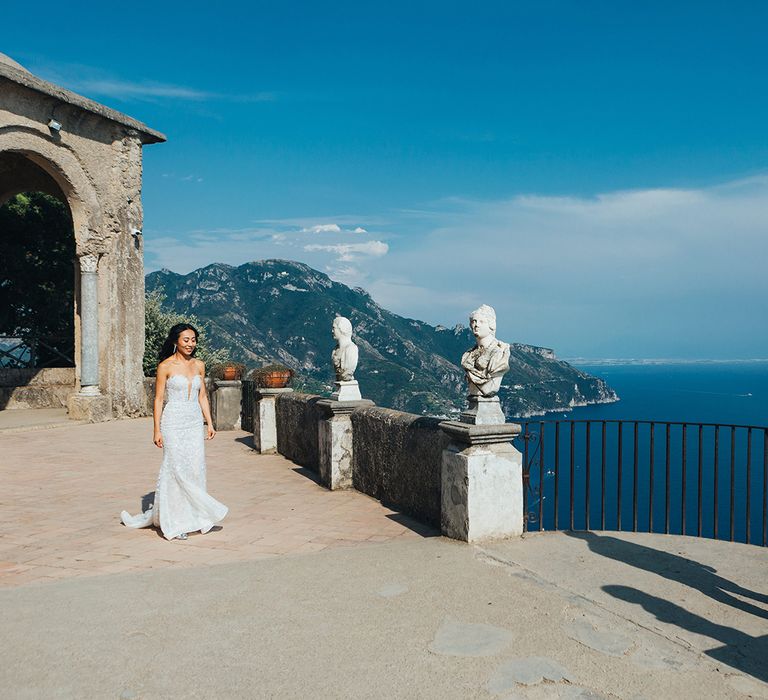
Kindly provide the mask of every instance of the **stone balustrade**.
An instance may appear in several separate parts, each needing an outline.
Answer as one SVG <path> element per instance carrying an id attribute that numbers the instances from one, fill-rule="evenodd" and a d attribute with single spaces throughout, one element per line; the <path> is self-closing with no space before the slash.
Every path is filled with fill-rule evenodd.
<path id="1" fill-rule="evenodd" d="M 357 410 L 352 415 L 354 458 L 353 483 L 355 489 L 371 496 L 421 521 L 436 527 L 440 527 L 440 516 L 442 453 L 450 441 L 440 428 L 440 420 L 390 409 L 376 407 Z"/>
<path id="2" fill-rule="evenodd" d="M 277 451 L 289 460 L 314 472 L 319 474 L 319 453 L 317 424 L 321 418 L 321 414 L 317 404 L 323 397 L 295 392 L 290 392 L 279 396 L 276 401 Z"/>
<path id="3" fill-rule="evenodd" d="M 519 429 L 514 425 L 480 426 L 448 422 L 395 410 L 373 406 L 371 402 L 336 402 L 319 396 L 282 390 L 276 397 L 260 397 L 257 402 L 269 401 L 274 407 L 274 418 L 267 412 L 267 422 L 273 419 L 278 453 L 317 474 L 319 481 L 329 488 L 353 488 L 380 500 L 388 506 L 442 530 L 449 537 L 466 541 L 479 541 L 520 535 L 523 531 L 521 454 L 510 444 Z M 254 413 L 254 424 L 266 413 L 258 408 Z M 262 424 L 254 427 L 254 434 L 271 426 Z M 328 425 L 340 420 L 343 425 Z"/>

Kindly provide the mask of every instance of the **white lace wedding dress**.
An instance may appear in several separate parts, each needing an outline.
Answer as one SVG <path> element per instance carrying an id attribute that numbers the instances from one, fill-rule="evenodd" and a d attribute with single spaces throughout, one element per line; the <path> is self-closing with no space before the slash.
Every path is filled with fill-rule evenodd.
<path id="1" fill-rule="evenodd" d="M 171 375 L 166 382 L 167 401 L 161 417 L 161 432 L 163 440 L 163 459 L 158 478 L 154 498 L 154 504 L 146 511 L 134 516 L 124 511 L 120 514 L 122 521 L 128 528 L 159 527 L 164 537 L 170 540 L 183 534 L 198 531 L 205 533 L 226 516 L 228 508 L 210 496 L 206 490 L 206 468 L 204 452 L 204 429 L 202 413 L 198 399 L 201 378 L 196 374 L 190 381 L 185 375 Z"/>

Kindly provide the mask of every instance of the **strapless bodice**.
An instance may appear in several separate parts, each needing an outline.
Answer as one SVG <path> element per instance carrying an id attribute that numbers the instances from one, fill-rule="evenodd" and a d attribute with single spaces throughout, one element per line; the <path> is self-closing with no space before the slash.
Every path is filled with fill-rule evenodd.
<path id="1" fill-rule="evenodd" d="M 170 376 L 166 383 L 166 394 L 168 403 L 185 402 L 197 402 L 200 385 L 200 375 L 195 375 L 191 379 L 184 375 L 176 374 Z"/>

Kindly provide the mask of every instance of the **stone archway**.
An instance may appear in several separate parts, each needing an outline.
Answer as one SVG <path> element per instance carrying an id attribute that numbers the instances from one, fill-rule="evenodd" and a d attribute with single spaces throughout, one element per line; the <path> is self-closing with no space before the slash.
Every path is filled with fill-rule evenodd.
<path id="1" fill-rule="evenodd" d="M 47 309 L 59 301 L 58 294 L 66 295 L 69 308 L 68 324 L 72 326 L 75 252 L 75 237 L 70 207 L 66 197 L 54 180 L 41 168 L 21 154 L 5 151 L 0 154 L 0 256 L 10 277 L 0 287 L 0 334 L 15 330 L 29 324 L 28 338 L 36 333 L 35 326 L 53 333 L 55 324 L 47 324 Z M 68 342 L 72 345 L 74 333 L 70 332 Z M 70 365 L 75 365 L 70 356 Z"/>
<path id="2" fill-rule="evenodd" d="M 29 164 L 9 175 L 0 192 L 24 191 L 26 178 L 52 183 L 48 188 L 49 192 L 57 190 L 68 204 L 72 217 L 78 264 L 75 271 L 77 285 L 75 323 L 75 386 L 66 403 L 71 417 L 90 421 L 105 420 L 113 416 L 112 391 L 102 391 L 102 387 L 111 389 L 113 383 L 101 377 L 100 356 L 109 356 L 109 349 L 99 342 L 99 291 L 98 268 L 101 257 L 109 252 L 109 236 L 105 229 L 100 201 L 94 185 L 86 173 L 73 149 L 63 147 L 58 140 L 47 139 L 39 133 L 18 127 L 9 126 L 0 128 L 0 157 L 16 158 L 20 167 L 23 162 Z"/>
<path id="3" fill-rule="evenodd" d="M 74 152 L 36 132 L 18 127 L 0 125 L 0 153 L 21 155 L 31 168 L 6 175 L 7 180 L 1 189 L 6 197 L 21 191 L 25 181 L 40 184 L 48 194 L 63 195 L 69 206 L 72 215 L 78 251 L 93 246 L 90 239 L 99 237 L 98 233 L 102 227 L 101 205 L 94 185 L 89 179 Z"/>
<path id="4" fill-rule="evenodd" d="M 68 409 L 72 418 L 94 421 L 127 415 L 143 415 L 146 411 L 146 397 L 143 386 L 144 298 L 141 187 L 143 145 L 164 141 L 166 137 L 127 116 L 40 79 L 0 53 L 0 157 L 16 166 L 0 173 L 0 199 L 29 189 L 31 183 L 40 192 L 55 190 L 65 198 L 72 215 L 77 261 L 77 287 L 75 317 L 75 391 L 68 399 Z"/>
<path id="5" fill-rule="evenodd" d="M 21 154 L 5 152 L 0 155 L 0 256 L 7 276 L 0 285 L 0 381 L 0 409 L 47 408 L 66 407 L 69 396 L 75 391 L 74 310 L 76 282 L 75 263 L 75 239 L 70 209 L 65 196 L 54 180 L 41 168 Z"/>

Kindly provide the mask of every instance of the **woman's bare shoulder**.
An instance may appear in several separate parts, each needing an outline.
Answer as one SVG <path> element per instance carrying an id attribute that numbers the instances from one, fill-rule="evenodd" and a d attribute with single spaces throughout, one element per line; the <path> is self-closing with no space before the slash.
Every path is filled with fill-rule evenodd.
<path id="1" fill-rule="evenodd" d="M 157 371 L 158 377 L 162 373 L 167 374 L 173 362 L 173 357 L 169 357 L 159 363 L 158 362 Z"/>
<path id="2" fill-rule="evenodd" d="M 194 359 L 195 363 L 195 369 L 197 373 L 204 376 L 205 370 L 205 362 L 199 359 L 196 358 Z"/>

